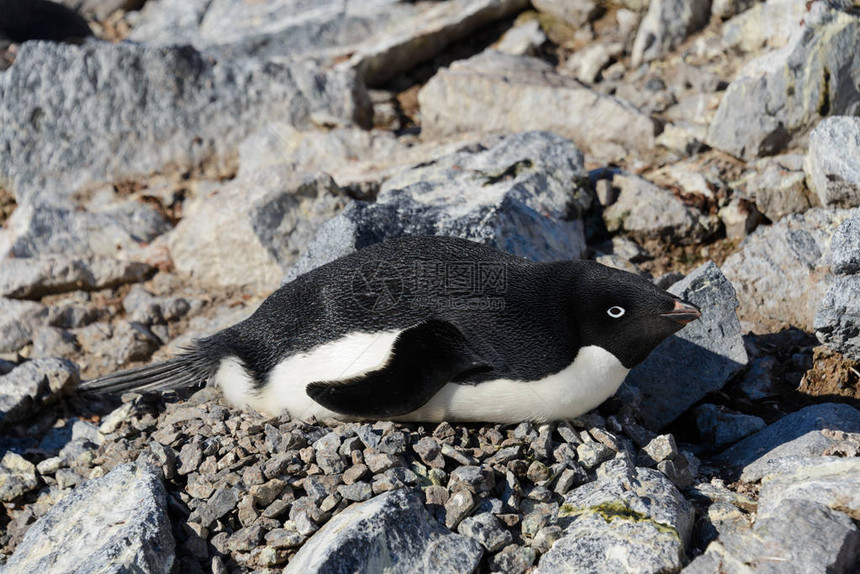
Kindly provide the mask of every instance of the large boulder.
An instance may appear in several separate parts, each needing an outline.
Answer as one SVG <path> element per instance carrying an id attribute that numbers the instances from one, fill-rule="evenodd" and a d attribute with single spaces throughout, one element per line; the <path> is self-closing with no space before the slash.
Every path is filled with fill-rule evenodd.
<path id="1" fill-rule="evenodd" d="M 378 85 L 426 60 L 431 59 L 451 43 L 463 39 L 477 29 L 520 12 L 528 6 L 528 0 L 452 0 L 444 2 L 405 2 L 394 0 L 354 3 L 345 8 L 341 0 L 322 0 L 309 4 L 301 0 L 276 0 L 263 3 L 238 0 L 152 0 L 146 4 L 130 37 L 134 41 L 165 45 L 188 43 L 198 49 L 217 52 L 231 58 L 251 58 L 261 60 L 311 58 L 326 66 L 343 61 L 344 67 L 354 68 L 365 82 Z"/>
<path id="2" fill-rule="evenodd" d="M 31 526 L 5 566 L 5 572 L 47 572 L 64 573 L 95 572 L 112 573 L 133 572 L 158 574 L 171 571 L 175 564 L 175 544 L 167 511 L 167 495 L 158 469 L 146 464 L 128 463 L 118 467 L 103 477 L 85 482 L 60 501 L 44 516 Z"/>
<path id="3" fill-rule="evenodd" d="M 515 132 L 533 129 L 553 131 L 570 139 L 584 151 L 603 159 L 612 160 L 643 154 L 655 146 L 656 127 L 652 119 L 624 100 L 598 93 L 574 79 L 557 74 L 549 63 L 535 58 L 508 55 L 489 50 L 471 58 L 454 62 L 450 67 L 441 69 L 419 92 L 423 135 L 430 138 L 462 132 Z"/>
<path id="4" fill-rule="evenodd" d="M 735 289 L 715 264 L 709 262 L 690 273 L 687 277 L 670 287 L 668 291 L 698 306 L 702 312 L 702 317 L 662 343 L 644 361 L 630 372 L 620 392 L 623 399 L 634 388 L 643 407 L 640 414 L 646 424 L 654 428 L 664 427 L 709 393 L 719 390 L 748 363 L 748 358 L 744 348 L 740 325 L 735 311 L 738 305 Z"/>
<path id="5" fill-rule="evenodd" d="M 692 531 L 694 511 L 690 504 L 664 474 L 652 469 L 635 467 L 623 455 L 601 466 L 596 481 L 580 486 L 566 495 L 559 513 L 559 523 L 564 529 L 563 535 L 540 560 L 537 572 L 541 573 L 570 572 L 628 572 L 632 563 L 636 563 L 636 572 L 653 573 L 679 570 L 684 561 L 685 549 Z"/>
<path id="6" fill-rule="evenodd" d="M 188 274 L 197 284 L 214 286 L 251 286 L 259 290 L 275 289 L 282 275 L 311 240 L 318 226 L 338 213 L 347 201 L 329 176 L 297 173 L 286 167 L 271 167 L 217 186 L 186 203 L 184 217 L 170 236 L 168 246 L 177 271 Z"/>
<path id="7" fill-rule="evenodd" d="M 822 205 L 841 207 L 860 207 L 860 148 L 860 117 L 828 117 L 821 121 L 810 134 L 809 149 L 804 167 L 810 182 L 812 190 L 817 194 Z"/>
<path id="8" fill-rule="evenodd" d="M 275 63 L 232 59 L 199 52 L 188 46 L 149 47 L 136 44 L 88 43 L 80 46 L 29 41 L 21 46 L 14 65 L 0 76 L 0 183 L 13 191 L 20 206 L 37 195 L 58 194 L 66 198 L 84 186 L 173 169 L 184 171 L 204 165 L 216 173 L 230 171 L 239 141 L 266 121 L 283 120 L 302 127 L 318 122 L 366 125 L 370 120 L 370 103 L 362 85 L 351 71 L 320 71 L 310 62 Z"/>
<path id="9" fill-rule="evenodd" d="M 738 313 L 742 319 L 769 329 L 793 325 L 807 331 L 812 330 L 815 315 L 827 289 L 827 281 L 830 276 L 830 240 L 834 232 L 851 213 L 847 210 L 815 208 L 801 214 L 790 215 L 771 226 L 758 228 L 742 245 L 742 250 L 730 256 L 723 265 L 723 270 L 734 286 L 740 303 Z"/>
<path id="10" fill-rule="evenodd" d="M 548 132 L 529 132 L 506 137 L 492 137 L 479 144 L 405 171 L 389 179 L 382 185 L 376 203 L 353 202 L 339 215 L 322 226 L 306 251 L 286 275 L 286 281 L 341 256 L 385 239 L 409 235 L 451 235 L 490 244 L 501 250 L 539 261 L 580 258 L 585 252 L 584 228 L 581 215 L 591 203 L 581 152 L 568 140 Z"/>
<path id="11" fill-rule="evenodd" d="M 781 49 L 766 54 L 746 65 L 728 88 L 711 123 L 705 143 L 746 160 L 777 153 L 793 142 L 797 143 L 824 117 L 831 115 L 860 115 L 860 17 L 830 8 L 823 2 L 815 2 L 799 27 L 795 28 L 788 45 Z"/>
<path id="12" fill-rule="evenodd" d="M 333 518 L 318 532 L 309 539 L 284 570 L 284 574 L 311 574 L 327 572 L 383 571 L 400 572 L 422 571 L 448 573 L 473 572 L 484 552 L 481 545 L 473 539 L 452 533 L 429 514 L 417 494 L 409 490 L 401 489 L 385 493 L 347 509 Z"/>

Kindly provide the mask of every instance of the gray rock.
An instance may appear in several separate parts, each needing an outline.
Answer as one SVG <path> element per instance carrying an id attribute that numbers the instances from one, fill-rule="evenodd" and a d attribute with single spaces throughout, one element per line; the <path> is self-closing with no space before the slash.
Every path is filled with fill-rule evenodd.
<path id="1" fill-rule="evenodd" d="M 99 21 L 104 20 L 114 12 L 121 9 L 127 9 L 136 4 L 136 0 L 60 0 L 60 3 L 65 5 L 83 15 L 90 16 Z"/>
<path id="2" fill-rule="evenodd" d="M 477 541 L 489 552 L 495 552 L 505 546 L 510 545 L 513 539 L 511 532 L 503 528 L 496 517 L 487 511 L 464 519 L 459 525 L 457 531 L 461 534 Z"/>
<path id="3" fill-rule="evenodd" d="M 855 571 L 857 562 L 860 557 L 860 532 L 848 516 L 811 501 L 787 500 L 780 505 L 775 513 L 758 519 L 752 529 L 734 531 L 710 544 L 705 554 L 695 559 L 684 572 L 696 574 L 739 573 L 753 571 L 796 574 L 815 573 L 849 573 Z"/>
<path id="4" fill-rule="evenodd" d="M 162 214 L 152 206 L 141 202 L 133 201 L 104 205 L 96 199 L 88 211 L 79 205 L 60 201 L 55 204 L 56 198 L 40 196 L 29 201 L 21 201 L 9 220 L 8 229 L 0 242 L 0 254 L 17 258 L 40 258 L 55 255 L 116 257 L 119 252 L 134 254 L 141 250 L 141 245 L 151 241 L 169 230 L 171 226 Z"/>
<path id="5" fill-rule="evenodd" d="M 428 570 L 434 572 L 470 572 L 476 568 L 483 552 L 479 542 L 452 533 L 437 522 L 424 508 L 418 495 L 408 490 L 396 490 L 351 507 L 334 517 L 302 547 L 284 570 L 285 574 L 297 573 L 308 574 L 335 570 L 352 571 L 363 569 L 370 571 L 389 569 L 396 571 Z"/>
<path id="6" fill-rule="evenodd" d="M 310 241 L 319 225 L 339 212 L 346 201 L 330 177 L 321 175 L 302 175 L 284 167 L 272 167 L 233 181 L 186 204 L 184 217 L 170 237 L 169 244 L 171 255 L 178 271 L 188 274 L 199 284 L 217 286 L 252 286 L 258 289 L 274 288 L 284 273 Z"/>
<path id="7" fill-rule="evenodd" d="M 725 20 L 743 12 L 753 6 L 754 4 L 753 0 L 714 0 L 711 4 L 711 14 Z"/>
<path id="8" fill-rule="evenodd" d="M 449 528 L 453 529 L 457 527 L 462 520 L 469 515 L 476 506 L 476 502 L 472 493 L 467 490 L 459 490 L 449 497 L 448 501 L 444 504 L 445 510 L 445 525 Z"/>
<path id="9" fill-rule="evenodd" d="M 801 214 L 787 216 L 773 226 L 759 228 L 743 243 L 741 251 L 730 256 L 723 265 L 723 271 L 735 288 L 740 304 L 737 312 L 746 320 L 766 326 L 793 325 L 807 331 L 812 330 L 815 315 L 827 288 L 826 284 L 829 244 L 833 232 L 851 213 L 846 210 L 817 208 Z"/>
<path id="10" fill-rule="evenodd" d="M 206 503 L 197 509 L 188 520 L 198 522 L 202 527 L 207 528 L 216 520 L 220 518 L 236 508 L 239 500 L 237 493 L 232 488 L 222 487 L 215 491 Z"/>
<path id="11" fill-rule="evenodd" d="M 339 215 L 323 225 L 306 251 L 285 276 L 286 282 L 313 268 L 381 240 L 408 235 L 452 235 L 490 244 L 504 251 L 539 261 L 547 261 L 579 257 L 585 252 L 584 229 L 580 215 L 590 204 L 590 196 L 583 186 L 585 174 L 582 170 L 583 155 L 569 140 L 547 132 L 528 132 L 507 137 L 487 139 L 483 145 L 471 147 L 393 176 L 383 184 L 376 203 L 353 202 Z"/>
<path id="12" fill-rule="evenodd" d="M 759 53 L 763 48 L 774 49 L 781 48 L 788 44 L 792 34 L 798 27 L 809 11 L 804 0 L 765 0 L 765 2 L 758 3 L 727 21 L 723 24 L 721 42 L 727 48 L 737 48 L 744 52 Z M 712 5 L 712 13 L 716 13 L 725 6 L 730 8 L 732 4 L 741 5 L 748 5 L 749 0 L 713 0 Z"/>
<path id="13" fill-rule="evenodd" d="M 737 185 L 743 189 L 746 196 L 754 201 L 757 209 L 774 223 L 791 213 L 802 213 L 808 210 L 814 202 L 806 185 L 806 175 L 802 169 L 804 156 L 794 155 L 783 155 L 770 158 L 764 158 L 756 161 L 752 170 L 745 174 Z"/>
<path id="14" fill-rule="evenodd" d="M 640 412 L 644 423 L 654 428 L 660 428 L 668 424 L 707 394 L 720 389 L 747 364 L 748 360 L 741 335 L 741 329 L 735 310 L 738 304 L 734 288 L 717 266 L 709 262 L 693 271 L 684 279 L 671 286 L 668 291 L 698 306 L 702 312 L 702 317 L 665 341 L 628 375 L 621 392 L 622 399 L 625 392 L 624 387 L 631 387 L 641 392 L 641 404 L 648 406 Z"/>
<path id="15" fill-rule="evenodd" d="M 532 56 L 547 42 L 547 38 L 545 34 L 542 30 L 538 19 L 532 19 L 521 23 L 515 23 L 514 27 L 505 32 L 499 41 L 493 45 L 494 49 L 502 53 L 519 56 Z"/>
<path id="16" fill-rule="evenodd" d="M 609 230 L 614 231 L 623 229 L 634 236 L 646 239 L 658 238 L 681 244 L 699 243 L 712 232 L 703 222 L 704 217 L 699 211 L 684 204 L 669 191 L 661 188 L 639 177 L 627 175 L 616 175 L 613 179 L 613 186 L 619 189 L 618 200 L 604 211 L 604 219 Z"/>
<path id="17" fill-rule="evenodd" d="M 858 115 L 860 107 L 860 17 L 828 8 L 825 3 L 814 3 L 803 17 L 803 26 L 795 27 L 788 45 L 783 49 L 767 53 L 746 65 L 728 88 L 711 123 L 706 144 L 746 160 L 776 153 L 805 136 L 820 118 L 830 115 Z"/>
<path id="18" fill-rule="evenodd" d="M 534 549 L 524 546 L 512 545 L 506 547 L 491 557 L 489 561 L 489 566 L 493 572 L 498 572 L 502 574 L 522 574 L 534 563 L 537 553 Z"/>
<path id="19" fill-rule="evenodd" d="M 680 569 L 687 543 L 692 531 L 694 512 L 692 507 L 662 473 L 654 470 L 635 467 L 623 457 L 604 464 L 596 481 L 579 487 L 567 495 L 559 513 L 559 523 L 564 529 L 564 536 L 540 559 L 538 572 L 625 572 L 633 562 L 641 572 L 660 572 Z"/>
<path id="20" fill-rule="evenodd" d="M 838 274 L 855 274 L 860 273 L 860 243 L 858 239 L 860 235 L 860 209 L 854 209 L 850 217 L 841 224 L 831 238 L 832 261 L 831 266 L 833 271 Z"/>
<path id="21" fill-rule="evenodd" d="M 762 430 L 766 425 L 765 421 L 759 417 L 737 413 L 724 409 L 712 404 L 702 404 L 696 410 L 696 424 L 701 437 L 715 449 L 719 449 L 729 445 L 755 432 Z"/>
<path id="22" fill-rule="evenodd" d="M 35 489 L 39 483 L 36 473 L 36 467 L 26 459 L 14 452 L 8 450 L 0 461 L 0 501 L 11 502 L 22 495 Z"/>
<path id="23" fill-rule="evenodd" d="M 607 161 L 645 153 L 655 147 L 655 126 L 652 120 L 626 101 L 591 90 L 572 78 L 558 75 L 549 64 L 535 58 L 513 56 L 489 50 L 469 59 L 455 62 L 448 68 L 441 69 L 419 92 L 422 120 L 422 136 L 429 138 L 464 132 L 523 131 L 533 129 L 551 130 L 571 139 L 584 151 Z M 556 116 L 544 113 L 548 109 L 564 109 L 566 113 Z"/>
<path id="24" fill-rule="evenodd" d="M 540 13 L 546 14 L 558 19 L 573 28 L 584 26 L 600 14 L 598 4 L 591 0 L 574 0 L 570 1 L 560 0 L 534 0 L 532 4 Z"/>
<path id="25" fill-rule="evenodd" d="M 758 519 L 775 515 L 780 505 L 786 500 L 803 500 L 816 502 L 832 509 L 855 516 L 860 512 L 860 458 L 813 457 L 796 460 L 790 471 L 771 474 L 762 478 L 757 515 Z"/>
<path id="26" fill-rule="evenodd" d="M 526 0 L 483 0 L 472 2 L 459 1 L 425 4 L 388 0 L 351 5 L 347 11 L 338 0 L 324 0 L 310 5 L 296 0 L 278 0 L 262 5 L 233 0 L 213 2 L 149 1 L 129 39 L 160 44 L 190 43 L 199 49 L 205 49 L 234 58 L 249 58 L 258 60 L 314 58 L 324 68 L 346 59 L 341 67 L 355 68 L 367 84 L 378 85 L 424 61 L 432 58 L 450 43 L 469 36 L 475 30 L 523 10 L 528 4 Z"/>
<path id="27" fill-rule="evenodd" d="M 170 571 L 175 562 L 174 541 L 167 513 L 167 495 L 157 470 L 152 466 L 133 463 L 128 463 L 118 467 L 103 477 L 85 482 L 64 498 L 30 528 L 5 566 L 9 572 L 33 572 L 49 570 L 53 572 L 129 572 L 159 573 Z"/>
<path id="28" fill-rule="evenodd" d="M 812 131 L 809 138 L 809 148 L 804 168 L 811 184 L 811 188 L 817 195 L 822 205 L 842 207 L 860 207 L 860 166 L 855 160 L 860 154 L 860 117 L 825 117 Z"/>
<path id="29" fill-rule="evenodd" d="M 825 403 L 807 407 L 784 417 L 755 434 L 744 439 L 716 457 L 715 462 L 737 468 L 744 468 L 744 480 L 749 480 L 758 467 L 765 465 L 766 461 L 789 456 L 811 456 L 820 455 L 836 441 L 822 434 L 822 429 L 829 429 L 847 432 L 860 432 L 860 411 L 848 405 L 832 403 Z"/>
<path id="30" fill-rule="evenodd" d="M 17 301 L 0 297 L 0 353 L 16 352 L 32 341 L 35 328 L 44 321 L 48 313 L 48 309 L 40 303 L 25 301 Z"/>
<path id="31" fill-rule="evenodd" d="M 103 256 L 79 257 L 59 255 L 34 258 L 8 258 L 0 260 L 0 295 L 15 298 L 38 298 L 45 295 L 80 290 L 94 291 L 127 283 L 143 281 L 154 272 L 154 268 L 146 263 L 122 260 Z"/>
<path id="32" fill-rule="evenodd" d="M 631 61 L 634 68 L 644 63 L 660 58 L 680 44 L 692 33 L 704 26 L 709 20 L 711 8 L 711 0 L 653 0 L 648 6 L 648 10 L 639 27 L 632 49 Z"/>
<path id="33" fill-rule="evenodd" d="M 59 396 L 72 390 L 79 383 L 79 372 L 76 365 L 66 360 L 51 358 L 31 360 L 17 367 L 7 374 L 0 377 L 0 425 L 6 424 L 21 420 L 37 411 L 43 405 L 55 401 Z"/>
<path id="34" fill-rule="evenodd" d="M 217 173 L 226 169 L 241 139 L 268 121 L 284 120 L 299 126 L 309 126 L 319 114 L 343 123 L 366 125 L 371 113 L 369 99 L 354 74 L 347 71 L 320 72 L 310 61 L 284 64 L 205 55 L 188 46 L 149 47 L 138 44 L 114 44 L 94 42 L 79 46 L 42 42 L 28 42 L 22 45 L 14 64 L 0 79 L 0 178 L 9 184 L 21 206 L 37 195 L 56 194 L 67 196 L 83 186 L 172 168 L 183 171 L 204 164 Z M 90 83 L 83 78 L 98 78 Z"/>
<path id="35" fill-rule="evenodd" d="M 819 340 L 835 351 L 854 360 L 860 360 L 860 274 L 848 276 L 837 276 L 827 291 L 816 314 L 813 325 L 816 336 Z"/>

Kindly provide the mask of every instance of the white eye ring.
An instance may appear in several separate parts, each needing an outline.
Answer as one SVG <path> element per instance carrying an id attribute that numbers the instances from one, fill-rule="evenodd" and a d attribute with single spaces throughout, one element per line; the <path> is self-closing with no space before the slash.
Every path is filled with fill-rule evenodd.
<path id="1" fill-rule="evenodd" d="M 619 306 L 613 306 L 608 309 L 607 312 L 609 316 L 616 319 L 621 317 L 626 313 L 625 309 Z"/>

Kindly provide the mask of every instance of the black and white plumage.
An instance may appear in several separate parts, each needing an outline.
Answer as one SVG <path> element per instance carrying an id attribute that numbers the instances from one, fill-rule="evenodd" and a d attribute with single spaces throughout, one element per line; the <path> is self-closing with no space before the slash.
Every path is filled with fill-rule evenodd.
<path id="1" fill-rule="evenodd" d="M 617 390 L 627 373 L 667 337 L 698 317 L 700 311 L 638 276 L 590 261 L 532 262 L 475 242 L 449 237 L 411 237 L 381 242 L 315 269 L 276 290 L 250 318 L 198 342 L 187 353 L 167 361 L 103 377 L 83 384 L 81 390 L 95 393 L 187 387 L 209 383 L 218 385 L 231 403 L 271 414 L 287 411 L 292 417 L 383 418 L 423 421 L 507 421 L 568 419 L 593 409 Z"/>

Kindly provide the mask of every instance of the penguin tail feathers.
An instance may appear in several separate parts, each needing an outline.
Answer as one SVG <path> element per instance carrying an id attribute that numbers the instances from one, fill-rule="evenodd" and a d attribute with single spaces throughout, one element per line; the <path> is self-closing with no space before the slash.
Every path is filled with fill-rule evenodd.
<path id="1" fill-rule="evenodd" d="M 174 390 L 204 386 L 214 374 L 218 367 L 218 361 L 207 357 L 196 349 L 189 349 L 184 353 L 168 360 L 122 371 L 81 383 L 77 388 L 78 392 L 84 395 L 93 395 L 116 394 L 128 391 L 147 392 Z"/>

